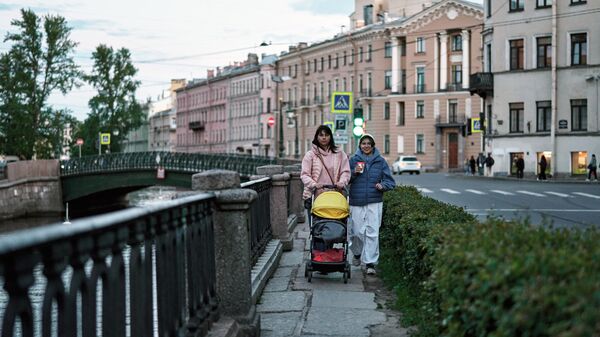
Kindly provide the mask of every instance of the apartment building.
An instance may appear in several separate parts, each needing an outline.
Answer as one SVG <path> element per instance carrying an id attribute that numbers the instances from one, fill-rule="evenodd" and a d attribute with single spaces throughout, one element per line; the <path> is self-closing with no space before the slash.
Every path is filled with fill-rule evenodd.
<path id="1" fill-rule="evenodd" d="M 462 169 L 465 159 L 481 152 L 480 134 L 466 135 L 467 118 L 479 116 L 481 98 L 469 94 L 469 74 L 480 71 L 482 7 L 470 2 L 456 0 L 430 1 L 371 1 L 355 0 L 356 11 L 350 16 L 352 30 L 337 35 L 332 39 L 311 45 L 300 43 L 279 57 L 278 74 L 290 78 L 279 86 L 278 94 L 285 104 L 283 108 L 291 118 L 284 132 L 285 155 L 294 156 L 296 146 L 300 156 L 309 149 L 317 126 L 338 119 L 330 110 L 331 93 L 335 91 L 353 91 L 356 106 L 362 106 L 366 124 L 366 132 L 373 134 L 378 148 L 390 163 L 402 154 L 416 155 L 427 168 L 447 170 Z M 345 152 L 354 152 L 356 148 L 348 129 L 344 134 L 351 139 L 344 145 L 344 137 L 336 136 Z"/>
<path id="2" fill-rule="evenodd" d="M 487 121 L 486 144 L 495 157 L 494 174 L 515 174 L 514 159 L 521 155 L 525 160 L 525 172 L 538 174 L 540 157 L 544 155 L 548 162 L 548 173 L 563 175 L 585 174 L 591 155 L 600 153 L 600 133 L 598 109 L 598 82 L 600 78 L 600 13 L 600 2 L 580 0 L 538 0 L 534 1 L 514 0 L 508 1 L 484 0 L 485 20 L 483 36 L 484 71 L 473 76 L 472 91 L 484 98 Z"/>
<path id="3" fill-rule="evenodd" d="M 172 79 L 169 89 L 163 91 L 159 97 L 154 101 L 150 102 L 148 107 L 149 111 L 148 116 L 149 127 L 148 132 L 148 149 L 151 151 L 164 151 L 171 152 L 175 150 L 176 142 L 176 124 L 175 93 L 177 89 L 183 88 L 186 84 L 186 79 Z"/>

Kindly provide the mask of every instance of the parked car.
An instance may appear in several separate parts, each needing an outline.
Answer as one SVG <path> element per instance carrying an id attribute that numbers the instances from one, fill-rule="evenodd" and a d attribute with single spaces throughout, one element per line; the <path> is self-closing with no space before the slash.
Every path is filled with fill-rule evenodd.
<path id="1" fill-rule="evenodd" d="M 421 164 L 417 157 L 413 156 L 401 156 L 392 164 L 392 170 L 393 174 L 401 174 L 405 172 L 420 174 L 421 168 Z"/>

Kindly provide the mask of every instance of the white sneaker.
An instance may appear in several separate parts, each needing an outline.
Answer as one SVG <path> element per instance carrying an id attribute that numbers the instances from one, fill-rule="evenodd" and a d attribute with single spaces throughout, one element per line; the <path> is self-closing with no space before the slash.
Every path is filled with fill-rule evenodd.
<path id="1" fill-rule="evenodd" d="M 376 275 L 376 270 L 372 267 L 368 267 L 366 271 L 367 275 Z"/>
<path id="2" fill-rule="evenodd" d="M 353 256 L 353 259 L 352 264 L 355 266 L 360 266 L 361 264 L 361 260 L 360 256 L 356 257 L 358 256 Z"/>
<path id="3" fill-rule="evenodd" d="M 588 182 L 591 180 L 586 178 L 586 180 L 584 181 Z"/>

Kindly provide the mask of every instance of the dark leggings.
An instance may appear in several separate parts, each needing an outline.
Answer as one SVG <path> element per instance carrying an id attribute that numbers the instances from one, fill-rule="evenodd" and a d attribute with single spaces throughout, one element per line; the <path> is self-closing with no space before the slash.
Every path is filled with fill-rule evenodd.
<path id="1" fill-rule="evenodd" d="M 588 180 L 589 178 L 590 180 L 593 173 L 594 179 L 598 180 L 597 179 L 597 171 L 596 173 L 597 169 L 596 168 L 592 168 L 591 170 L 590 168 L 588 175 Z"/>

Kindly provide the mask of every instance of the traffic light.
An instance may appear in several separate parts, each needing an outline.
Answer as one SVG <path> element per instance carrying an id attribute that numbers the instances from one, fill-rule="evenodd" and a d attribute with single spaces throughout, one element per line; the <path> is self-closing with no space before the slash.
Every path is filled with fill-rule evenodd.
<path id="1" fill-rule="evenodd" d="M 354 109 L 353 124 L 353 132 L 354 136 L 359 137 L 363 135 L 364 131 L 363 125 L 364 125 L 363 111 L 362 107 L 358 107 Z"/>

